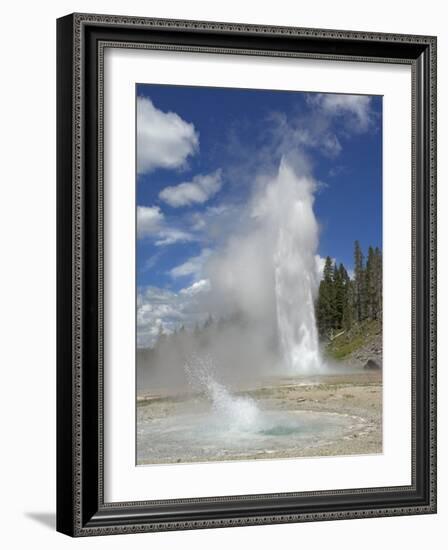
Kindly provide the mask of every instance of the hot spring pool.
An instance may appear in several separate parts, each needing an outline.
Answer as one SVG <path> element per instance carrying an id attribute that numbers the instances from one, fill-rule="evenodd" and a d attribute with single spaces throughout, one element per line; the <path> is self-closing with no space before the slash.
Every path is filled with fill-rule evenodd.
<path id="1" fill-rule="evenodd" d="M 216 411 L 196 413 L 172 415 L 161 418 L 140 418 L 138 423 L 137 438 L 137 464 L 144 464 L 191 462 L 200 462 L 249 458 L 267 458 L 271 455 L 281 456 L 283 451 L 287 456 L 294 456 L 294 450 L 300 451 L 297 456 L 303 456 L 303 450 L 323 445 L 347 436 L 354 431 L 362 428 L 364 422 L 362 418 L 335 413 L 306 411 L 264 411 L 252 408 L 250 400 L 246 404 L 242 403 L 238 415 L 232 418 L 231 414 L 216 414 Z"/>

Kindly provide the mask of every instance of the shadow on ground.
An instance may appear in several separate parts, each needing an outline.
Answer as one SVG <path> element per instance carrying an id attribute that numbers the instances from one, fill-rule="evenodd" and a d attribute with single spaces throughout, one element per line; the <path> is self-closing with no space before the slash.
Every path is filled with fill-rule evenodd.
<path id="1" fill-rule="evenodd" d="M 56 528 L 56 514 L 53 512 L 25 512 L 25 516 L 33 520 L 50 529 L 55 530 Z"/>

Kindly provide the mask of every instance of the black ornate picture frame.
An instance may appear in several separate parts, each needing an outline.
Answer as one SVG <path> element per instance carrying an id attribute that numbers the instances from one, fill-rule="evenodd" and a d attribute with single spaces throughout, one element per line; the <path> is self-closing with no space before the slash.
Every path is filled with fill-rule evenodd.
<path id="1" fill-rule="evenodd" d="M 222 23 L 83 14 L 72 14 L 57 21 L 57 255 L 57 332 L 57 530 L 71 536 L 84 536 L 189 529 L 436 513 L 436 37 Z M 412 201 L 412 314 L 412 437 L 412 484 L 407 486 L 237 496 L 154 501 L 149 493 L 145 501 L 110 503 L 104 501 L 103 399 L 104 395 L 103 358 L 103 200 L 103 69 L 104 49 L 111 45 L 123 48 L 151 48 L 160 50 L 241 54 L 325 60 L 406 64 L 412 69 Z"/>

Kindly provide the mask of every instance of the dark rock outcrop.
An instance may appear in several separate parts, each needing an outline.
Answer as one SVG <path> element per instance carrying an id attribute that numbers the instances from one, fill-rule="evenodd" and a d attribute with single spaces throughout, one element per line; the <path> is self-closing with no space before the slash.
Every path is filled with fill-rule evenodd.
<path id="1" fill-rule="evenodd" d="M 364 366 L 364 369 L 372 370 L 376 370 L 381 369 L 381 367 L 377 362 L 372 359 L 368 359 Z"/>

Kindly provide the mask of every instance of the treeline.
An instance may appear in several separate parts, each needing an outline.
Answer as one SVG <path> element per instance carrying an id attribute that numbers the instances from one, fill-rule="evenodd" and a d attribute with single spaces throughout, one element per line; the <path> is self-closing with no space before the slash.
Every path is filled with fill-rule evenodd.
<path id="1" fill-rule="evenodd" d="M 369 247 L 366 259 L 357 240 L 354 246 L 354 269 L 353 278 L 350 277 L 346 269 L 342 263 L 336 264 L 330 257 L 326 257 L 323 274 L 323 278 L 320 283 L 318 297 L 316 303 L 316 320 L 319 332 L 322 337 L 332 337 L 336 331 L 348 330 L 356 323 L 366 320 L 381 320 L 382 316 L 382 254 L 379 248 Z"/>

